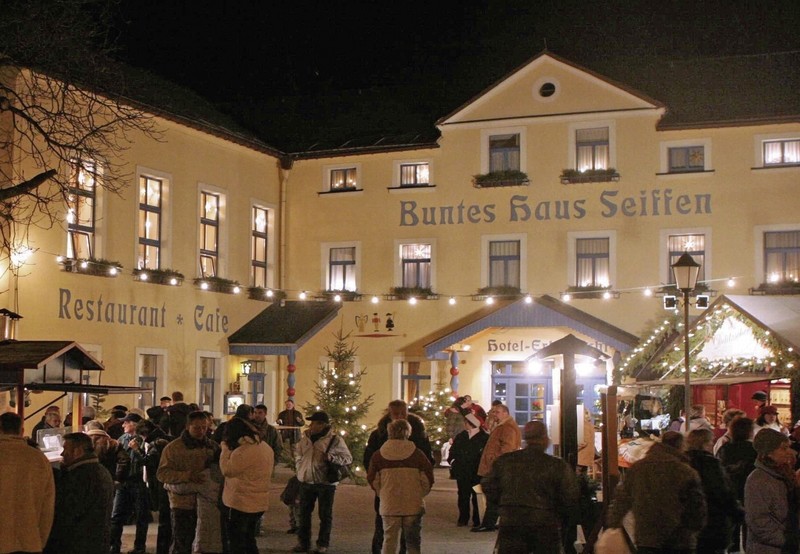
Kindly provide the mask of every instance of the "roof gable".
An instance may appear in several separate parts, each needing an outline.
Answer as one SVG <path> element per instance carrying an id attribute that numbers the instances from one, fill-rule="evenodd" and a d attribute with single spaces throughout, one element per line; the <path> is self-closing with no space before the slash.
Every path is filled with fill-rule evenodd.
<path id="1" fill-rule="evenodd" d="M 475 122 L 606 112 L 613 111 L 646 110 L 658 109 L 662 107 L 661 103 L 639 92 L 549 53 L 542 53 L 489 87 L 455 111 L 437 122 L 442 126 Z M 552 94 L 547 96 L 542 92 L 552 85 Z"/>

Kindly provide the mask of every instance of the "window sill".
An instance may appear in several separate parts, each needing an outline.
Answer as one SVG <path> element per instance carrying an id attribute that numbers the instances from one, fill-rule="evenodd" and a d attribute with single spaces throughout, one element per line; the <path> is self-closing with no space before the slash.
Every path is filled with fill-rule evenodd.
<path id="1" fill-rule="evenodd" d="M 322 291 L 317 295 L 314 298 L 321 301 L 340 302 L 357 302 L 362 300 L 362 295 L 354 291 L 340 290 L 342 291 Z M 336 296 L 339 296 L 339 300 L 336 300 Z"/>
<path id="2" fill-rule="evenodd" d="M 751 167 L 751 170 L 756 171 L 764 170 L 781 169 L 793 169 L 800 168 L 800 163 L 795 163 L 791 164 L 775 164 L 765 165 L 757 167 Z"/>
<path id="3" fill-rule="evenodd" d="M 423 185 L 413 185 L 395 186 L 387 187 L 387 190 L 393 193 L 400 191 L 419 191 L 428 189 L 431 190 L 436 188 L 436 185 L 432 184 L 425 184 Z"/>
<path id="4" fill-rule="evenodd" d="M 560 177 L 561 184 L 576 184 L 600 182 L 616 182 L 620 180 L 620 175 L 618 172 L 610 173 L 591 173 L 587 172 L 583 174 L 573 175 L 562 174 Z"/>
<path id="5" fill-rule="evenodd" d="M 709 170 L 702 170 L 680 171 L 657 172 L 655 176 L 674 176 L 689 175 L 706 174 L 710 174 L 715 172 L 715 170 L 711 169 Z"/>
<path id="6" fill-rule="evenodd" d="M 247 291 L 249 299 L 273 303 L 286 299 L 286 293 L 282 291 L 261 287 L 248 287 Z M 273 292 L 271 296 L 267 295 L 269 291 Z"/>
<path id="7" fill-rule="evenodd" d="M 60 262 L 64 271 L 74 273 L 111 278 L 116 278 L 121 272 L 122 266 L 114 263 L 110 263 L 94 260 L 72 259 L 67 258 Z"/>
<path id="8" fill-rule="evenodd" d="M 619 298 L 620 293 L 611 289 L 610 287 L 588 287 L 569 286 L 566 291 L 559 294 L 562 299 L 602 299 Z"/>
<path id="9" fill-rule="evenodd" d="M 800 284 L 782 283 L 776 283 L 772 284 L 768 283 L 763 283 L 757 287 L 749 289 L 749 295 L 800 295 Z"/>
<path id="10" fill-rule="evenodd" d="M 135 281 L 160 285 L 179 286 L 183 283 L 184 275 L 178 272 L 158 270 L 137 269 L 133 271 L 133 276 Z"/>
<path id="11" fill-rule="evenodd" d="M 241 291 L 241 286 L 238 282 L 218 277 L 208 277 L 204 278 L 197 278 L 193 280 L 196 287 L 201 290 L 229 294 L 239 294 Z"/>
<path id="12" fill-rule="evenodd" d="M 350 194 L 363 192 L 363 188 L 353 188 L 349 189 L 343 189 L 323 191 L 318 193 L 319 196 L 326 195 L 346 195 Z"/>

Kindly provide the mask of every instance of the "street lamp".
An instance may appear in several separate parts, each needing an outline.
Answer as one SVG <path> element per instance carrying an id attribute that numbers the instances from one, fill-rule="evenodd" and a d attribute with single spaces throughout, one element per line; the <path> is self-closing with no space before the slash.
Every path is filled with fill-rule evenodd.
<path id="1" fill-rule="evenodd" d="M 684 406 L 685 414 L 685 429 L 688 434 L 691 403 L 690 374 L 690 352 L 689 335 L 688 331 L 689 327 L 689 309 L 690 303 L 689 299 L 691 291 L 695 288 L 700 268 L 700 264 L 697 263 L 688 252 L 684 252 L 676 262 L 671 265 L 675 279 L 677 288 L 683 293 L 684 327 L 684 362 L 685 374 L 684 378 L 685 390 Z"/>

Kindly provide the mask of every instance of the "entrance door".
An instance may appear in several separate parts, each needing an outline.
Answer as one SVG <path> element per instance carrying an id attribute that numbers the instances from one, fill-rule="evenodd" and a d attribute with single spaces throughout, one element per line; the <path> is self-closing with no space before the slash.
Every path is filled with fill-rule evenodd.
<path id="1" fill-rule="evenodd" d="M 492 361 L 492 401 L 498 400 L 508 406 L 511 415 L 518 424 L 522 426 L 529 421 L 536 420 L 544 421 L 546 405 L 552 403 L 552 379 L 550 375 L 550 368 L 536 370 L 532 375 L 526 362 L 518 361 L 507 362 L 503 361 Z"/>

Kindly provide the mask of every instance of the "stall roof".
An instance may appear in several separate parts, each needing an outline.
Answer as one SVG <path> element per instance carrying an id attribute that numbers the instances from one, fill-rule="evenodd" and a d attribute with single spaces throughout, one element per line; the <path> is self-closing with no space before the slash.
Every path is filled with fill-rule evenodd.
<path id="1" fill-rule="evenodd" d="M 75 367 L 90 371 L 100 371 L 104 369 L 103 365 L 77 343 L 73 341 L 27 341 L 5 340 L 0 343 L 0 372 L 13 370 L 41 368 L 63 355 L 72 362 Z"/>
<path id="2" fill-rule="evenodd" d="M 800 344 L 800 297 L 786 296 L 765 296 L 723 295 L 718 298 L 698 317 L 689 325 L 688 332 L 692 333 L 699 325 L 703 324 L 705 317 L 726 306 L 738 312 L 759 327 L 768 332 L 781 343 L 797 351 Z M 636 383 L 643 385 L 667 385 L 684 384 L 684 379 L 682 375 L 674 377 L 663 377 L 655 369 L 655 365 L 662 357 L 665 352 L 669 352 L 674 346 L 683 343 L 684 333 L 674 333 L 636 373 Z M 775 379 L 781 377 L 773 372 L 753 372 L 743 371 L 733 364 L 721 368 L 715 376 L 692 378 L 692 384 L 731 384 Z"/>
<path id="3" fill-rule="evenodd" d="M 337 316 L 341 305 L 333 302 L 316 302 L 285 301 L 274 303 L 228 337 L 230 353 L 236 355 L 291 355 Z"/>
<path id="4" fill-rule="evenodd" d="M 488 328 L 495 327 L 567 327 L 623 352 L 630 350 L 637 344 L 639 338 L 600 319 L 548 295 L 532 298 L 530 303 L 523 299 L 490 310 L 482 309 L 461 320 L 455 329 L 444 333 L 425 345 L 425 353 L 428 358 L 442 358 L 441 353 L 454 344 L 461 342 Z"/>

